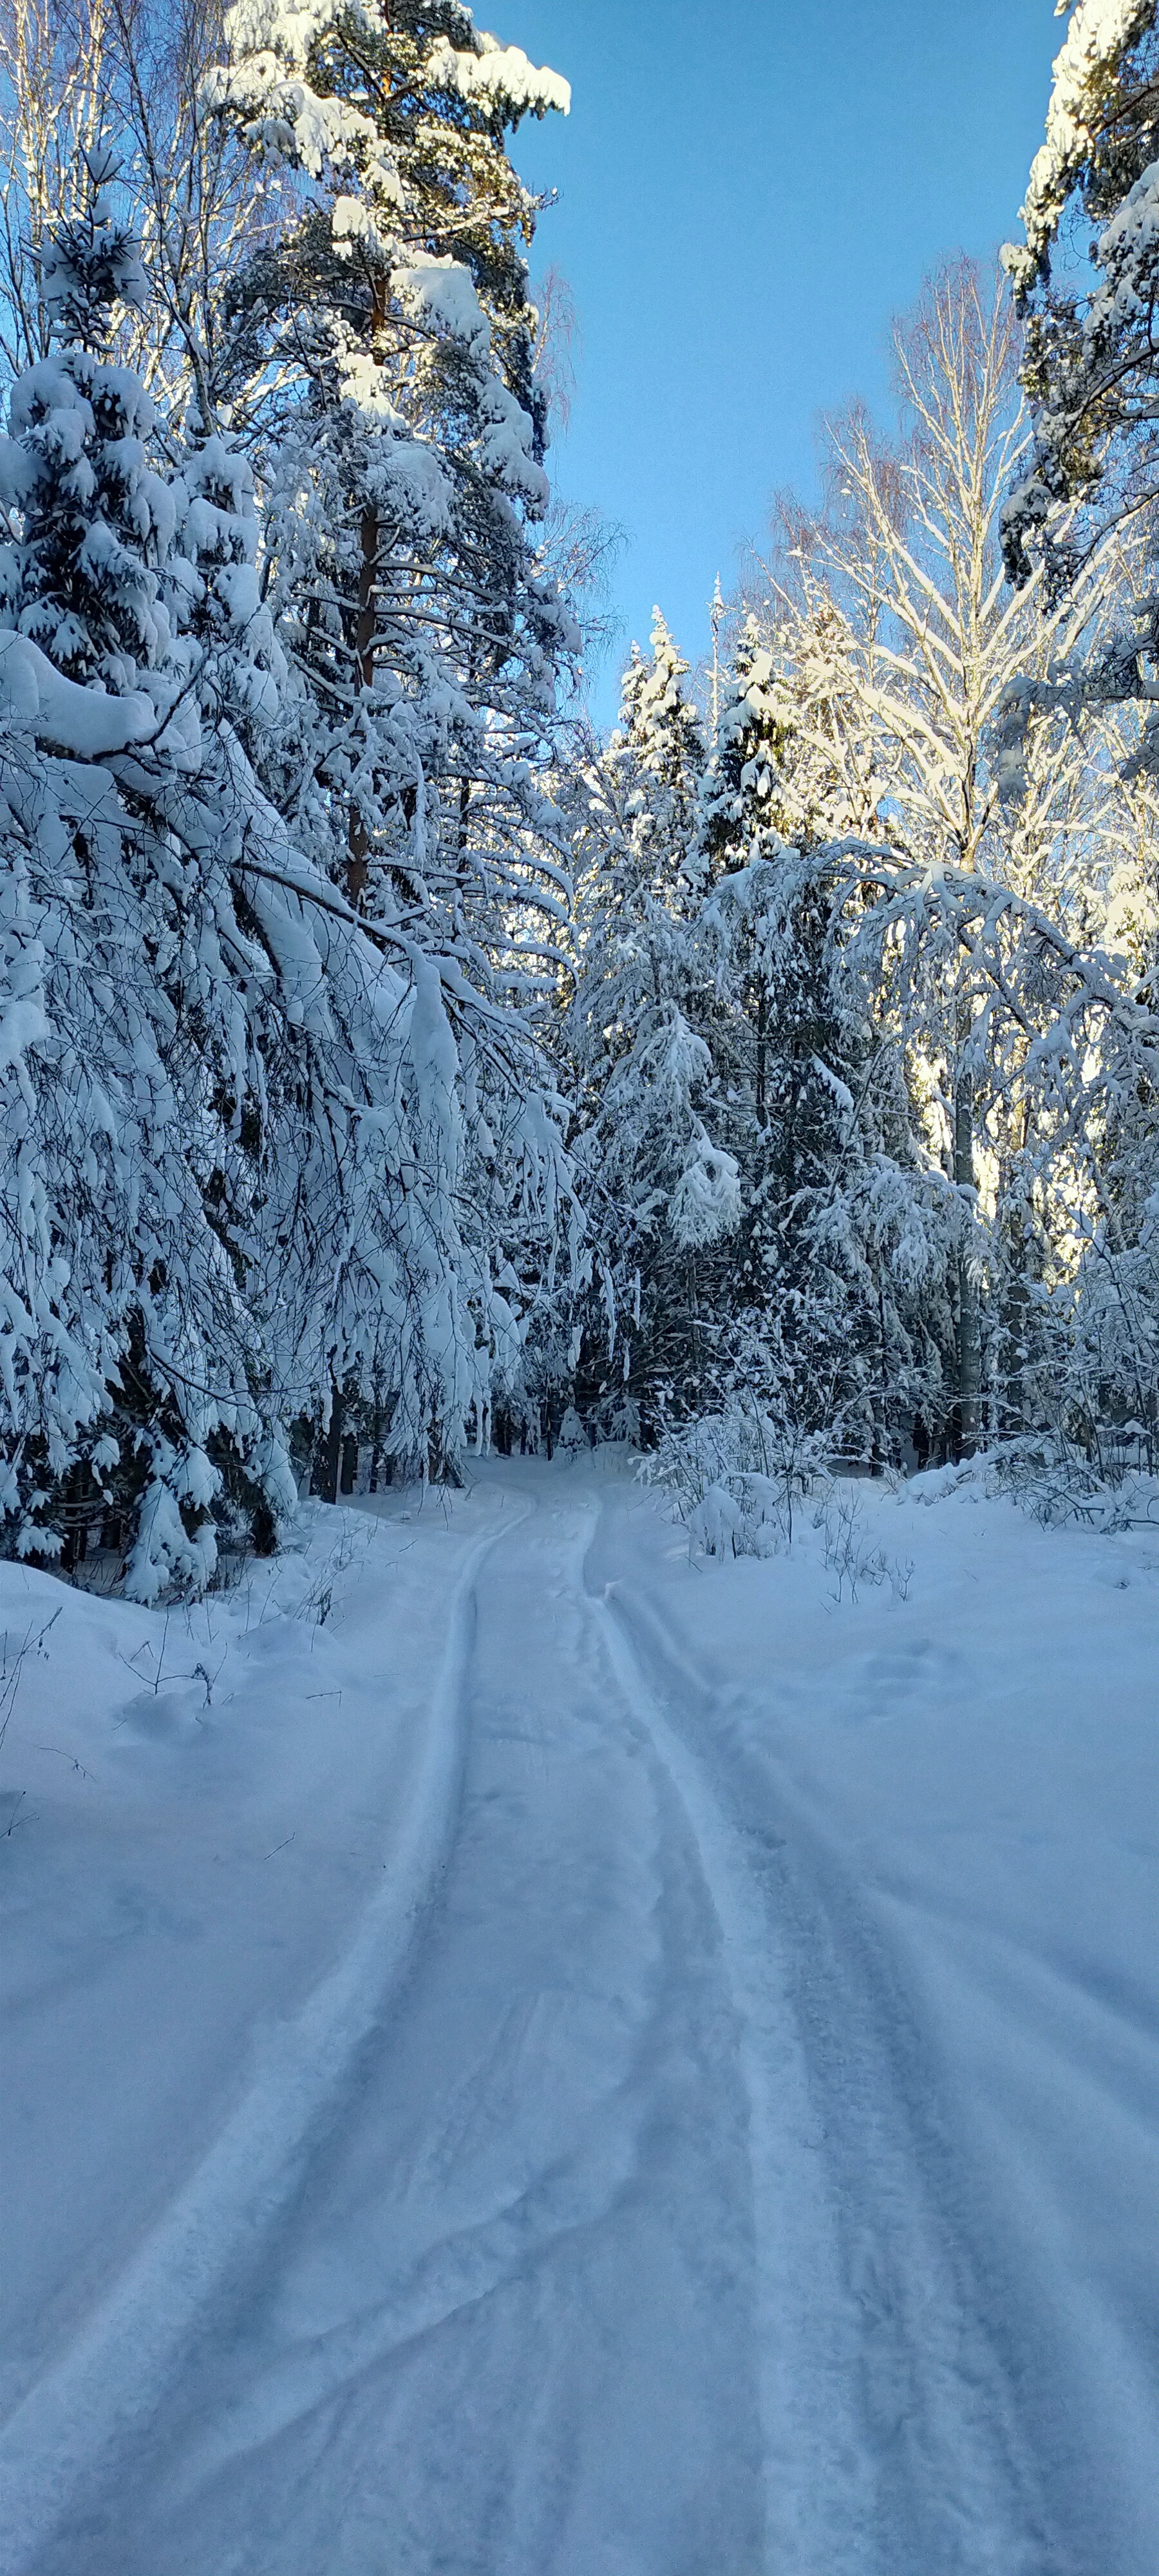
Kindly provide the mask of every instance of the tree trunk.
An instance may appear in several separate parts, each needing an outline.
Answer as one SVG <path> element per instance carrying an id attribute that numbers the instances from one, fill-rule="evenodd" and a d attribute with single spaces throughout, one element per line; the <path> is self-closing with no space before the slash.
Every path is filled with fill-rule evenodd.
<path id="1" fill-rule="evenodd" d="M 327 1429 L 320 1435 L 316 1448 L 311 1484 L 313 1494 L 327 1503 L 336 1504 L 338 1499 L 342 1438 L 343 1405 L 341 1391 L 336 1384 L 332 1387 L 330 1417 Z"/>
<path id="2" fill-rule="evenodd" d="M 377 511 L 369 504 L 361 513 L 361 557 L 358 588 L 358 612 L 355 634 L 357 679 L 360 689 L 370 689 L 374 679 L 374 646 L 377 610 L 375 590 L 380 540 L 380 520 Z M 348 857 L 346 865 L 346 891 L 352 910 L 360 911 L 368 882 L 370 838 L 362 816 L 352 804 L 348 820 Z"/>
<path id="3" fill-rule="evenodd" d="M 463 1477 L 453 1453 L 445 1439 L 443 1426 L 437 1422 L 431 1424 L 428 1436 L 427 1463 L 427 1480 L 432 1485 L 444 1485 L 456 1490 L 462 1489 Z"/>
<path id="4" fill-rule="evenodd" d="M 881 1476 L 890 1462 L 888 1348 L 883 1283 L 879 1270 L 877 1281 L 877 1292 L 879 1335 L 879 1364 L 878 1419 L 875 1428 L 874 1454 L 870 1463 L 874 1477 Z"/>
<path id="5" fill-rule="evenodd" d="M 1007 1231 L 1009 1279 L 1005 1316 L 1007 1348 L 1002 1429 L 1023 1430 L 1027 1424 L 1027 1362 L 1030 1321 L 1030 1301 L 1027 1275 L 1031 1254 L 1026 1232 L 1022 1224 L 1011 1223 Z"/>
<path id="6" fill-rule="evenodd" d="M 981 1363 L 981 1322 L 978 1289 L 971 1262 L 973 1214 L 962 1213 L 962 1236 L 957 1258 L 958 1319 L 957 1336 L 957 1379 L 958 1445 L 963 1456 L 973 1455 L 980 1435 Z M 972 1080 L 959 1072 L 955 1089 L 953 1147 L 953 1176 L 956 1187 L 975 1188 L 973 1145 L 974 1092 Z"/>

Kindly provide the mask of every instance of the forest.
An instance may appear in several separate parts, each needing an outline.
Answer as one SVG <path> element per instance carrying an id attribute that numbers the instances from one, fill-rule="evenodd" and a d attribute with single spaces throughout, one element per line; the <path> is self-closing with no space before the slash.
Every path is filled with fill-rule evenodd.
<path id="1" fill-rule="evenodd" d="M 604 644 L 607 524 L 552 497 L 550 438 L 567 356 L 532 264 L 551 215 L 516 175 L 520 122 L 568 112 L 567 82 L 479 29 L 460 0 L 7 1 L 0 40 L 0 359 L 6 384 L 0 561 L 1 1548 L 39 1568 L 105 1570 L 138 1603 L 205 1590 L 231 1552 L 274 1553 L 305 1489 L 326 1500 L 408 1479 L 455 1486 L 472 1454 L 628 1442 L 711 1550 L 764 1551 L 819 1472 L 912 1470 L 986 1453 L 1044 1518 L 1144 1510 L 1159 1434 L 1159 351 L 1159 37 L 1153 0 L 1080 0 L 1070 16 L 1017 241 L 994 270 L 951 259 L 895 327 L 891 416 L 853 404 L 824 425 L 819 501 L 780 494 L 694 669 L 662 618 L 629 659 L 611 734 L 592 726 L 584 678 Z"/>

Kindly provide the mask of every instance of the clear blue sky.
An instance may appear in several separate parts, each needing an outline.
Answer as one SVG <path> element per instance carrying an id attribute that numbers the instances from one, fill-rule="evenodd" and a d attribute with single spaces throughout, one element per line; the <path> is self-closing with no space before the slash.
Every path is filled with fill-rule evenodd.
<path id="1" fill-rule="evenodd" d="M 578 392 L 570 431 L 549 462 L 567 496 L 600 505 L 628 538 L 616 580 L 624 643 L 646 637 L 656 599 L 690 658 L 708 643 L 707 604 L 717 570 L 727 591 L 736 576 L 738 543 L 761 528 L 775 487 L 812 488 L 816 415 L 856 392 L 878 405 L 886 399 L 888 325 L 942 254 L 961 248 L 985 256 L 1014 231 L 1029 163 L 1042 137 L 1051 59 L 1064 35 L 1050 0 L 722 0 L 710 8 L 678 0 L 477 0 L 476 20 L 572 80 L 572 117 L 520 127 L 514 157 L 529 184 L 558 190 L 560 202 L 542 216 L 533 263 L 562 269 L 579 309 Z M 604 673 L 595 696 L 601 718 L 615 713 L 615 673 Z"/>

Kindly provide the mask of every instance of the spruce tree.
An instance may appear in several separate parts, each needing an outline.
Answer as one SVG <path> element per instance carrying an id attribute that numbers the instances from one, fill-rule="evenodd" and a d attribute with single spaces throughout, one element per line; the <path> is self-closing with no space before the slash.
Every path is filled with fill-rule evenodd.
<path id="1" fill-rule="evenodd" d="M 36 643 L 65 677 L 123 695 L 134 687 L 138 669 L 158 666 L 169 636 L 158 601 L 157 562 L 172 532 L 172 505 L 147 451 L 154 424 L 153 404 L 131 371 L 109 364 L 110 319 L 116 306 L 142 305 L 147 292 L 136 239 L 114 213 L 110 193 L 100 182 L 113 166 L 94 154 L 88 205 L 49 245 L 42 264 L 41 295 L 56 345 L 23 373 L 9 399 L 9 429 L 19 446 L 21 463 L 11 460 L 22 519 L 21 540 L 6 550 L 5 606 L 11 623 Z"/>
<path id="2" fill-rule="evenodd" d="M 215 1563 L 214 1516 L 235 1501 L 268 1537 L 295 1491 L 275 1419 L 261 1397 L 267 1370 L 238 1237 L 253 1203 L 258 1161 L 241 1102 L 255 1077 L 265 1014 L 260 960 L 240 922 L 221 854 L 229 836 L 173 614 L 177 499 L 154 451 L 154 409 L 138 378 L 108 355 L 120 301 L 145 295 L 138 245 L 111 205 L 112 161 L 94 154 L 88 205 L 56 234 L 42 272 L 54 343 L 13 387 L 0 471 L 16 532 L 5 554 L 2 668 L 9 718 L 2 774 L 7 1150 L 2 1228 L 10 1336 L 5 1359 L 8 1536 L 23 1553 L 74 1561 L 100 1530 L 126 1554 L 130 1590 L 149 1600 L 165 1580 L 204 1581 Z"/>
<path id="3" fill-rule="evenodd" d="M 547 1295 L 572 1226 L 549 1079 L 533 1026 L 550 1001 L 568 896 L 556 822 L 537 772 L 554 720 L 554 675 L 579 638 L 537 551 L 546 498 L 543 407 L 533 381 L 535 326 L 525 259 L 536 208 L 508 161 L 505 138 L 523 116 L 567 107 L 566 85 L 478 31 L 455 0 L 359 11 L 237 7 L 226 19 L 232 59 L 216 82 L 220 112 L 240 123 L 257 156 L 277 154 L 306 179 L 301 220 L 248 268 L 230 292 L 244 368 L 236 405 L 260 451 L 269 492 L 264 588 L 290 672 L 279 725 L 258 757 L 272 803 L 413 990 L 406 1012 L 425 1025 L 425 959 L 434 968 L 441 1024 L 457 1064 L 446 1118 L 423 1126 L 428 1148 L 396 1210 L 424 1288 L 402 1306 L 353 1278 L 329 1329 L 329 1491 L 340 1404 L 389 1422 L 389 1442 L 452 1473 L 465 1411 L 483 1435 L 494 1379 L 509 1388 L 530 1316 Z"/>
<path id="4" fill-rule="evenodd" d="M 583 1318 L 582 1394 L 601 1420 L 619 1419 L 624 1402 L 649 1437 L 664 1407 L 684 1410 L 699 1401 L 705 1354 L 702 1330 L 706 1266 L 740 1214 L 736 1168 L 718 1141 L 713 1059 L 701 1025 L 710 1012 L 711 982 L 696 952 L 698 799 L 705 754 L 699 722 L 685 685 L 687 670 L 658 611 L 648 659 L 635 646 L 624 676 L 620 722 L 605 753 L 589 761 L 573 793 L 578 961 L 576 987 L 567 1022 L 578 1130 L 575 1153 L 604 1253 L 603 1279 Z"/>
<path id="5" fill-rule="evenodd" d="M 741 1171 L 745 1213 L 730 1267 L 719 1280 L 714 1381 L 716 1401 L 754 1400 L 793 1437 L 825 1432 L 835 1444 L 880 1462 L 897 1455 L 912 1418 L 917 1381 L 907 1288 L 891 1255 L 913 1237 L 919 1179 L 900 1100 L 897 1062 L 872 1027 L 870 998 L 848 974 L 830 931 L 835 889 L 817 833 L 841 813 L 840 758 L 822 757 L 826 682 L 812 657 L 803 671 L 774 656 L 751 618 L 742 625 L 721 692 L 717 737 L 702 796 L 700 846 L 708 885 L 699 934 L 702 950 L 714 958 L 717 1007 L 712 1044 L 725 1104 L 722 1131 Z"/>
<path id="6" fill-rule="evenodd" d="M 7 1311 L 5 1458 L 9 1541 L 28 1554 L 76 1556 L 95 1532 L 120 1549 L 136 1596 L 210 1577 L 220 1531 L 245 1526 L 266 1545 L 295 1499 L 286 1446 L 292 1423 L 324 1421 L 352 1364 L 391 1455 L 425 1469 L 452 1464 L 471 1414 L 482 1438 L 496 1374 L 514 1375 L 546 1235 L 565 1245 L 573 1214 L 569 1179 L 524 1016 L 470 982 L 443 929 L 425 946 L 406 921 L 361 918 L 331 874 L 292 840 L 254 767 L 276 768 L 287 675 L 261 579 L 252 468 L 228 435 L 191 408 L 164 467 L 153 410 L 138 380 L 106 354 L 118 312 L 101 299 L 141 271 L 98 187 L 82 222 L 61 230 L 50 267 L 59 344 L 15 386 L 0 468 L 11 519 L 0 664 L 9 724 L 2 759 L 6 1133 L 2 1220 Z"/>

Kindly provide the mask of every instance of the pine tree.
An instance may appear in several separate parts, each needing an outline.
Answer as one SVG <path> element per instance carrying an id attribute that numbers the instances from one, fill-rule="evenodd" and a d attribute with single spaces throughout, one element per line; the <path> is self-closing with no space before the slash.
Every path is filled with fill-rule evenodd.
<path id="1" fill-rule="evenodd" d="M 1098 701 L 1142 704 L 1147 719 L 1135 758 L 1154 766 L 1159 754 L 1143 661 L 1159 636 L 1159 588 L 1154 579 L 1154 542 L 1142 514 L 1159 493 L 1159 452 L 1154 425 L 1157 360 L 1151 320 L 1157 279 L 1155 210 L 1159 199 L 1159 110 L 1156 83 L 1159 41 L 1154 0 L 1078 0 L 1056 63 L 1045 141 L 1035 159 L 1023 207 L 1026 241 L 1003 253 L 1027 332 L 1022 374 L 1034 425 L 1034 446 L 1004 511 L 1004 545 L 1011 578 L 1024 585 L 1044 559 L 1052 591 L 1070 587 L 1117 526 L 1142 527 L 1151 571 L 1124 624 L 1106 637 L 1083 673 L 1083 694 Z M 1084 286 L 1068 255 L 1060 280 L 1051 271 L 1061 229 L 1083 234 L 1094 282 Z"/>
<path id="2" fill-rule="evenodd" d="M 1089 732 L 1107 707 L 1116 710 L 1121 800 L 1113 831 L 1159 777 L 1159 730 L 1152 673 L 1159 636 L 1159 565 L 1155 537 L 1159 452 L 1155 423 L 1159 369 L 1154 332 L 1159 202 L 1159 25 L 1153 0 L 1078 0 L 1056 63 L 1045 140 L 1034 161 L 1024 206 L 1025 242 L 1004 252 L 1027 333 L 1022 375 L 1034 429 L 1033 455 L 1006 502 L 1003 535 L 1008 570 L 1019 586 L 1042 579 L 1053 598 L 1075 597 L 1107 557 L 1121 578 L 1104 583 L 1084 649 L 1045 676 L 1031 668 L 1010 701 L 1011 773 L 1017 790 L 1025 791 L 1027 732 L 1057 711 Z M 1074 1160 L 1080 1174 L 1082 1259 L 1066 1263 L 1053 1300 L 1069 1309 L 1074 1332 L 1054 1344 L 1054 1387 L 1065 1386 L 1080 1437 L 1097 1448 L 1099 1422 L 1132 1420 L 1154 1456 L 1159 1409 L 1159 1249 L 1155 1227 L 1159 1132 L 1153 1051 L 1145 1020 L 1128 1028 L 1125 1014 L 1096 1011 L 1100 1039 L 1084 1061 L 1091 1094 Z M 1137 1001 L 1153 1009 L 1153 946 L 1136 932 L 1149 910 L 1145 870 L 1136 870 L 1126 917 L 1112 897 L 1109 919 L 1127 930 Z M 1087 279 L 1072 253 L 1085 247 Z"/>
<path id="3" fill-rule="evenodd" d="M 566 85 L 478 33 L 456 0 L 363 11 L 356 26 L 340 8 L 302 13 L 247 1 L 227 18 L 233 60 L 216 83 L 222 113 L 240 120 L 256 154 L 277 154 L 314 181 L 303 221 L 236 281 L 231 297 L 252 323 L 240 398 L 255 429 L 265 432 L 272 492 L 268 584 L 298 676 L 298 818 L 316 841 L 327 831 L 351 901 L 361 909 L 401 882 L 492 923 L 498 879 L 512 904 L 528 901 L 527 835 L 544 822 L 527 767 L 551 712 L 553 666 L 575 637 L 568 614 L 536 564 L 532 529 L 546 507 L 542 402 L 533 385 L 535 319 L 523 255 L 536 210 L 505 155 L 505 134 L 526 113 L 567 107 Z M 269 401 L 265 362 L 278 365 L 277 397 Z"/>

